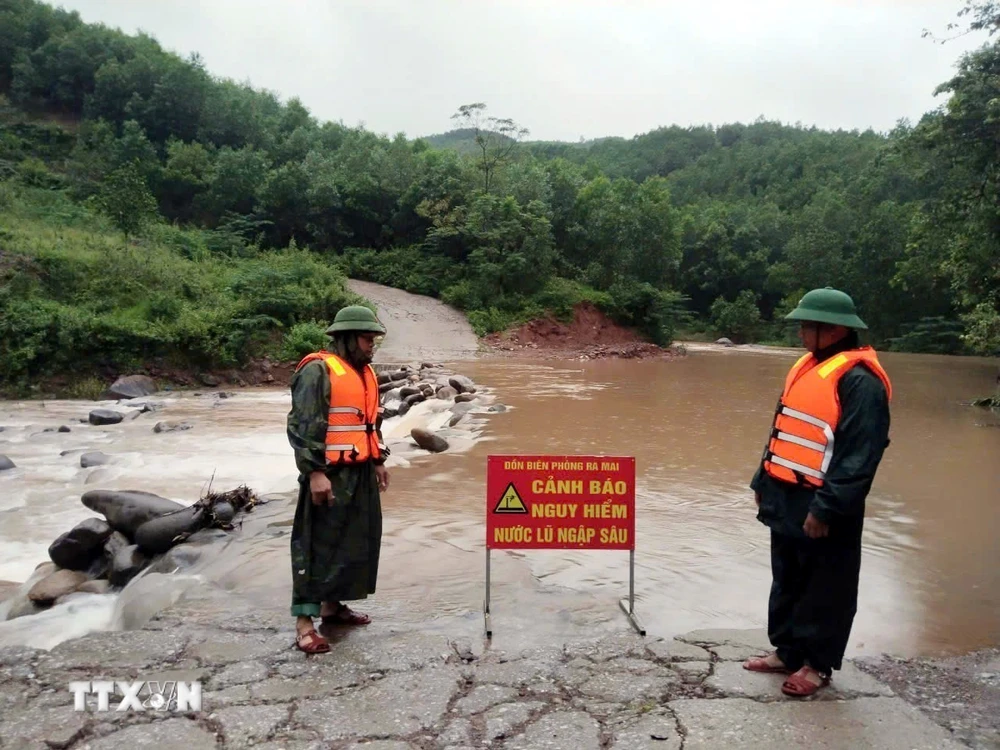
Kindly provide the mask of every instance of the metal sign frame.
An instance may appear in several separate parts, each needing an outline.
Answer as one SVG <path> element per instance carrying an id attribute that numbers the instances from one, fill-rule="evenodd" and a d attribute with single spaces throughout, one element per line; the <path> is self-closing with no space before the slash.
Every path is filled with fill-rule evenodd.
<path id="1" fill-rule="evenodd" d="M 628 597 L 619 599 L 618 603 L 621 610 L 625 615 L 633 629 L 641 636 L 646 636 L 647 632 L 635 611 L 635 543 L 634 534 L 629 551 L 629 588 Z M 491 614 L 491 555 L 492 549 L 487 541 L 485 553 L 485 596 L 483 604 L 483 610 L 485 633 L 487 639 L 491 639 L 493 634 Z M 635 519 L 635 504 L 633 500 L 633 528 Z M 491 499 L 487 496 L 487 508 Z M 612 550 L 594 550 L 598 551 L 614 551 Z M 563 458 L 554 456 L 551 458 Z"/>

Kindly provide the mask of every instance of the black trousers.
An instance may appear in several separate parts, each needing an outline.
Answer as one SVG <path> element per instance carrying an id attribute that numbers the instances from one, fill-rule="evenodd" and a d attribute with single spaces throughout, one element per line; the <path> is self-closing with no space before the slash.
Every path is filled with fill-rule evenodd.
<path id="1" fill-rule="evenodd" d="M 807 664 L 823 675 L 840 669 L 856 612 L 861 559 L 861 530 L 844 538 L 809 539 L 786 536 L 772 531 L 771 544 L 772 584 L 769 601 L 768 634 L 778 656 L 790 670 L 795 671 Z"/>

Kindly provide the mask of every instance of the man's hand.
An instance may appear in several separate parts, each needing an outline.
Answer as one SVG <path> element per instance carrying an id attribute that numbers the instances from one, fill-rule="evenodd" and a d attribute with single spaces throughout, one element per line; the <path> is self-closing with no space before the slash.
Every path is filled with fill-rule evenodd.
<path id="1" fill-rule="evenodd" d="M 828 536 L 829 532 L 829 528 L 828 524 L 822 522 L 817 519 L 809 512 L 805 521 L 803 528 L 806 535 L 810 538 L 815 539 Z"/>
<path id="2" fill-rule="evenodd" d="M 314 505 L 332 504 L 333 495 L 331 483 L 325 472 L 319 471 L 315 471 L 310 474 L 310 488 L 311 498 Z"/>
<path id="3" fill-rule="evenodd" d="M 387 469 L 384 465 L 377 465 L 375 468 L 375 472 L 378 484 L 378 488 L 382 492 L 386 491 L 389 485 L 389 473 Z"/>

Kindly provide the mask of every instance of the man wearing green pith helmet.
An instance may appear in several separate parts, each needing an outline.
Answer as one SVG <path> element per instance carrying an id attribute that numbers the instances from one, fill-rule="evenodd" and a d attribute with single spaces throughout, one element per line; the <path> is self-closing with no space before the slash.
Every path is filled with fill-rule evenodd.
<path id="1" fill-rule="evenodd" d="M 799 336 L 807 351 L 788 371 L 759 467 L 752 481 L 760 521 L 770 528 L 772 579 L 768 610 L 768 635 L 775 652 L 746 661 L 747 670 L 787 674 L 781 691 L 790 696 L 807 697 L 829 683 L 833 670 L 840 670 L 857 607 L 861 557 L 861 540 L 866 499 L 889 439 L 891 383 L 873 348 L 860 345 L 858 331 L 867 329 L 848 294 L 828 287 L 807 292 L 786 319 L 800 322 Z"/>
<path id="2" fill-rule="evenodd" d="M 349 608 L 343 601 L 360 600 L 375 592 L 382 534 L 381 493 L 388 488 L 389 474 L 384 464 L 388 453 L 381 434 L 382 410 L 376 376 L 371 364 L 377 339 L 387 332 L 371 309 L 358 305 L 340 309 L 327 333 L 331 340 L 326 349 L 306 355 L 299 363 L 291 381 L 292 407 L 287 420 L 287 432 L 299 472 L 299 495 L 291 533 L 292 595 L 291 614 L 296 618 L 297 648 L 310 654 L 330 651 L 329 642 L 315 630 L 313 618 L 320 617 L 325 625 L 364 625 L 370 618 Z"/>

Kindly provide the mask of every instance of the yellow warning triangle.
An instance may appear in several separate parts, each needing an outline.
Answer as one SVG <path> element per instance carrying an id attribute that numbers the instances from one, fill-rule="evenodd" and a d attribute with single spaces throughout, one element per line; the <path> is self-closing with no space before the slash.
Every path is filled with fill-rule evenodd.
<path id="1" fill-rule="evenodd" d="M 513 484 L 514 483 L 510 483 L 496 505 L 493 512 L 497 514 L 524 514 L 528 512 L 526 507 Z"/>

